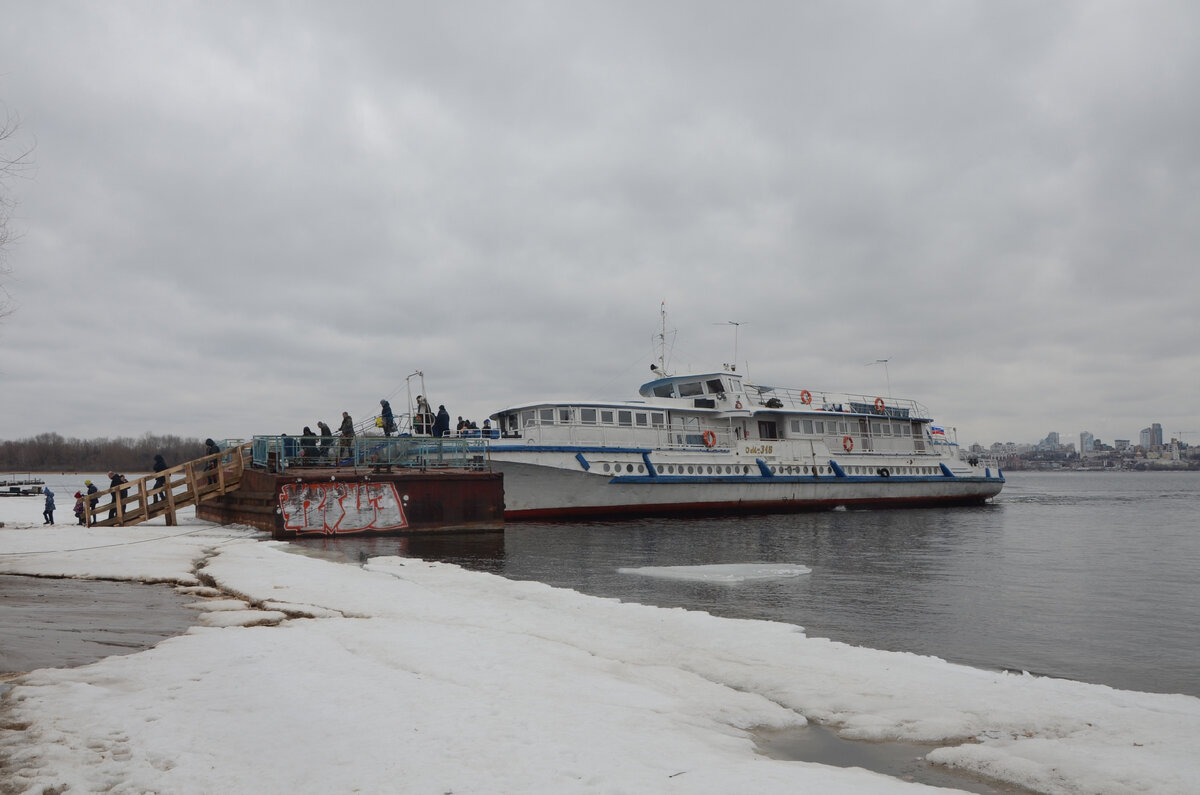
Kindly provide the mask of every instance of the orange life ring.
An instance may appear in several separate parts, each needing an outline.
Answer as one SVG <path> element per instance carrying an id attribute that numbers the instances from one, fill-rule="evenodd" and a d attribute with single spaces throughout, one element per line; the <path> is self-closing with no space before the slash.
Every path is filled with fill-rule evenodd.
<path id="1" fill-rule="evenodd" d="M 802 390 L 800 394 L 800 400 L 802 404 L 806 405 L 810 405 L 812 402 L 812 398 L 811 393 L 807 390 Z"/>
<path id="2" fill-rule="evenodd" d="M 843 436 L 843 447 L 846 452 L 851 452 L 854 447 L 854 443 L 852 437 L 848 436 Z"/>
<path id="3" fill-rule="evenodd" d="M 705 446 L 711 448 L 715 446 L 717 440 L 716 435 L 712 430 L 707 430 L 703 432 L 702 437 Z"/>
<path id="4" fill-rule="evenodd" d="M 877 413 L 884 413 L 885 409 L 885 401 L 881 398 L 876 398 L 874 403 L 875 409 Z"/>

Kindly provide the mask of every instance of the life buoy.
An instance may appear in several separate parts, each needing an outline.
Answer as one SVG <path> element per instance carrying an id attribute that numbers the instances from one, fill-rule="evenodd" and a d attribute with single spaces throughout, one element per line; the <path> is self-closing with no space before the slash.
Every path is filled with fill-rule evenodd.
<path id="1" fill-rule="evenodd" d="M 703 432 L 702 437 L 705 446 L 711 448 L 715 446 L 717 440 L 716 435 L 712 430 L 707 430 Z"/>
<path id="2" fill-rule="evenodd" d="M 735 401 L 735 409 L 741 409 L 743 408 L 742 404 L 740 400 Z"/>
<path id="3" fill-rule="evenodd" d="M 802 390 L 800 394 L 800 400 L 802 404 L 806 405 L 810 405 L 812 402 L 812 397 L 811 393 L 807 390 Z"/>
<path id="4" fill-rule="evenodd" d="M 843 447 L 846 452 L 851 452 L 854 447 L 854 443 L 853 439 L 849 436 L 844 436 L 842 442 L 843 440 Z"/>
<path id="5" fill-rule="evenodd" d="M 877 413 L 884 413 L 885 409 L 885 401 L 881 398 L 876 398 L 874 403 L 875 409 Z"/>

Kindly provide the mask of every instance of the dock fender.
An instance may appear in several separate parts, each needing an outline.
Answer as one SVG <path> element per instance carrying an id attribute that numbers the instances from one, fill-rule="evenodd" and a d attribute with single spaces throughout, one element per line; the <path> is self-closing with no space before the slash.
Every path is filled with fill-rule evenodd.
<path id="1" fill-rule="evenodd" d="M 643 452 L 642 457 L 648 473 L 652 477 L 657 477 L 658 475 L 656 468 L 649 458 L 649 453 Z"/>
<path id="2" fill-rule="evenodd" d="M 831 459 L 829 462 L 829 464 L 834 473 L 836 477 L 843 478 L 847 477 L 845 472 L 836 461 Z"/>
<path id="3" fill-rule="evenodd" d="M 590 464 L 587 460 L 582 453 L 577 453 L 575 457 L 580 464 L 582 468 L 586 471 L 590 470 Z"/>
<path id="4" fill-rule="evenodd" d="M 763 477 L 769 478 L 774 476 L 766 462 L 761 458 L 756 458 L 755 460 Z"/>

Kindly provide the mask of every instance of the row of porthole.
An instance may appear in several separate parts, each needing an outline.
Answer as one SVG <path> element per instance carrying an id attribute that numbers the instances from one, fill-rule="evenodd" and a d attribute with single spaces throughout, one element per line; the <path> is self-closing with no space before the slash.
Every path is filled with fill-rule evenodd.
<path id="1" fill-rule="evenodd" d="M 891 475 L 903 475 L 914 476 L 940 474 L 940 469 L 928 467 L 886 467 Z M 856 466 L 851 466 L 845 468 L 846 473 L 850 475 L 879 475 L 879 468 Z"/>
<path id="2" fill-rule="evenodd" d="M 749 474 L 752 468 L 747 465 L 676 465 L 668 464 L 659 468 L 660 474 L 677 475 L 722 475 Z M 798 475 L 818 474 L 823 475 L 833 474 L 830 467 L 813 467 L 797 465 L 770 466 L 771 474 Z M 643 464 L 603 463 L 604 473 L 621 472 L 644 474 L 646 470 Z M 895 475 L 930 475 L 937 474 L 939 470 L 929 467 L 895 467 L 888 471 Z M 879 475 L 878 469 L 858 466 L 852 466 L 845 469 L 848 475 Z"/>
<path id="3" fill-rule="evenodd" d="M 659 474 L 676 475 L 741 475 L 750 474 L 752 468 L 747 465 L 668 465 L 659 466 Z M 796 465 L 770 467 L 770 471 L 774 474 L 798 475 L 815 473 L 819 475 L 833 474 L 830 467 L 812 467 Z M 619 473 L 623 472 L 645 474 L 645 467 L 641 464 L 616 464 L 604 463 L 602 466 L 605 473 Z"/>

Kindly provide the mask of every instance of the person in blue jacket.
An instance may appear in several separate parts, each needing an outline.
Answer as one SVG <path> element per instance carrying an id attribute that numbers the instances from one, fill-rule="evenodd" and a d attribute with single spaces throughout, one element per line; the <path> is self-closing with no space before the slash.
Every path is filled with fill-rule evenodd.
<path id="1" fill-rule="evenodd" d="M 54 524 L 54 519 L 53 514 L 55 509 L 54 492 L 48 487 L 43 489 L 45 500 L 43 515 L 45 520 L 44 524 Z"/>

